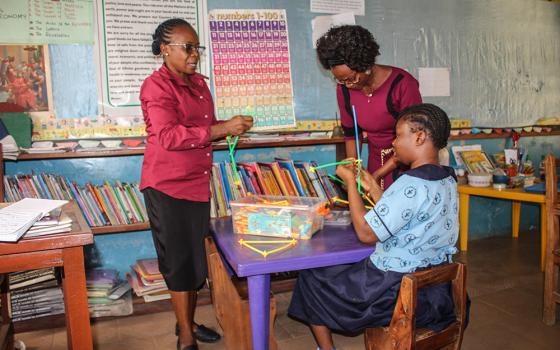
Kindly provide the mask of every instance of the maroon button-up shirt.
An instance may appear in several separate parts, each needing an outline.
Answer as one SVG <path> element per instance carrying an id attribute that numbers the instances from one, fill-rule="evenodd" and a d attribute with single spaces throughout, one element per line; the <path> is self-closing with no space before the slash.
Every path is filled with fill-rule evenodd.
<path id="1" fill-rule="evenodd" d="M 150 187 L 175 198 L 203 202 L 208 202 L 210 198 L 209 182 L 211 177 L 212 149 L 210 138 L 210 126 L 219 122 L 215 119 L 212 96 L 202 74 L 189 75 L 190 86 L 177 75 L 169 70 L 164 64 L 143 82 L 140 92 L 141 106 L 146 126 L 147 136 L 140 185 L 141 190 Z"/>

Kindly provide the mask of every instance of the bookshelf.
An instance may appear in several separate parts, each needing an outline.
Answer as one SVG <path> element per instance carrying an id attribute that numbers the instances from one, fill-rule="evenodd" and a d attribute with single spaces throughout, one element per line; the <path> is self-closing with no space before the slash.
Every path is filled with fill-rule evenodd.
<path id="1" fill-rule="evenodd" d="M 52 153 L 28 154 L 22 154 L 18 156 L 17 161 L 30 160 L 61 159 L 72 158 L 116 157 L 123 156 L 135 156 L 144 154 L 144 149 L 122 149 L 124 150 L 104 151 L 99 150 L 88 152 L 74 152 Z M 269 141 L 241 141 L 237 144 L 236 149 L 266 148 L 285 147 L 310 146 L 316 145 L 333 144 L 339 146 L 344 144 L 344 138 L 307 138 L 309 139 L 295 140 Z M 213 145 L 213 151 L 228 150 L 227 144 L 223 143 L 217 143 Z M 341 151 L 344 151 L 343 146 Z M 337 153 L 338 156 L 338 148 Z"/>
<path id="2" fill-rule="evenodd" d="M 339 137 L 337 138 L 311 138 L 291 140 L 278 140 L 280 141 L 261 140 L 252 141 L 240 140 L 236 147 L 238 149 L 268 148 L 285 147 L 301 147 L 319 145 L 335 145 L 336 149 L 336 160 L 343 159 L 345 155 L 344 142 L 344 138 Z M 87 152 L 39 153 L 41 154 L 22 154 L 18 156 L 17 161 L 28 161 L 39 160 L 62 159 L 113 157 L 142 156 L 144 153 L 144 149 L 123 149 L 108 151 L 98 150 Z M 134 224 L 92 227 L 92 231 L 95 235 L 124 233 L 129 232 L 149 230 L 149 223 L 138 223 Z M 450 140 L 469 140 L 492 139 L 509 138 L 513 134 L 510 132 L 498 133 L 485 134 L 485 133 L 450 136 Z M 560 130 L 555 130 L 548 132 L 522 132 L 521 137 L 554 136 L 560 135 Z M 213 149 L 217 151 L 223 150 L 227 150 L 227 145 L 223 142 L 213 144 Z M 4 193 L 3 182 L 0 180 L 0 194 L 3 199 Z M 4 171 L 4 167 L 3 162 L 0 162 L 0 173 L 3 177 Z"/>

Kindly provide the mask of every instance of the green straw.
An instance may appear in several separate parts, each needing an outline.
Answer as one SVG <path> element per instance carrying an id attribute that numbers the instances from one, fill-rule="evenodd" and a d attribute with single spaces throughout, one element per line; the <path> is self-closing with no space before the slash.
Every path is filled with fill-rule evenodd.
<path id="1" fill-rule="evenodd" d="M 322 168 L 334 166 L 342 164 L 347 164 L 355 162 L 355 160 L 348 160 L 344 161 L 328 163 L 313 167 L 315 169 L 320 169 Z"/>

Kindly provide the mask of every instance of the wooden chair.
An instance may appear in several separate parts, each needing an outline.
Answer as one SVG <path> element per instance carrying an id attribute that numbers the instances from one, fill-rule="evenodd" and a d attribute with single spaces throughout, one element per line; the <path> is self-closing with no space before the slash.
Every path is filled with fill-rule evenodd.
<path id="1" fill-rule="evenodd" d="M 545 202 L 547 210 L 547 240 L 545 262 L 544 304 L 543 322 L 548 325 L 553 325 L 556 321 L 556 316 L 557 304 L 560 303 L 560 293 L 558 283 L 558 275 L 560 267 L 560 237 L 559 228 L 560 206 L 558 192 L 558 187 L 557 168 L 559 161 L 552 155 L 550 154 L 545 157 L 546 191 L 546 195 Z"/>
<path id="2" fill-rule="evenodd" d="M 207 259 L 208 263 L 210 287 L 213 305 L 217 319 L 224 333 L 225 348 L 231 350 L 248 350 L 252 349 L 252 338 L 247 284 L 245 280 L 239 280 L 235 276 L 231 276 L 225 266 L 221 256 L 212 238 L 207 236 L 205 243 Z M 277 350 L 277 344 L 274 335 L 274 323 L 276 316 L 276 304 L 275 299 L 271 293 L 270 308 L 270 327 L 269 350 Z"/>
<path id="3" fill-rule="evenodd" d="M 466 310 L 466 265 L 459 263 L 453 263 L 405 275 L 402 280 L 399 294 L 390 325 L 386 327 L 370 328 L 365 330 L 365 344 L 367 350 L 411 350 L 460 349 L 465 326 Z M 456 320 L 445 329 L 436 333 L 428 328 L 415 329 L 417 293 L 418 289 L 432 286 L 446 282 L 452 282 L 452 293 L 455 306 Z"/>

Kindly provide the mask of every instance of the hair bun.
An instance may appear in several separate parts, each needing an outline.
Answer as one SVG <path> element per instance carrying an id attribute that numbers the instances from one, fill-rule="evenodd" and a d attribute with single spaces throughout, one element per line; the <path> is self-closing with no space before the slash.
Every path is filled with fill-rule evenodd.
<path id="1" fill-rule="evenodd" d="M 154 40 L 152 43 L 152 53 L 157 56 L 158 55 L 162 54 L 161 53 L 160 43 L 159 40 Z"/>

